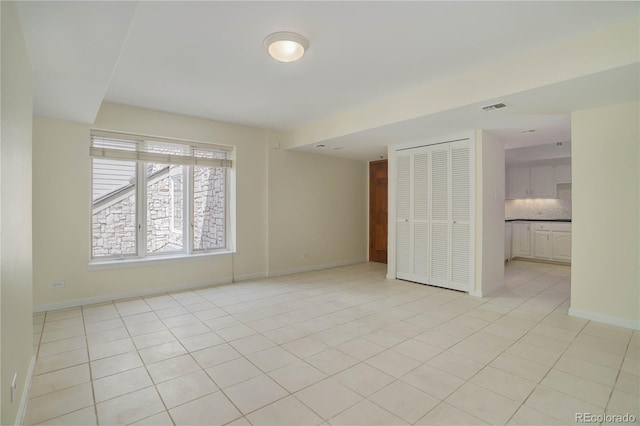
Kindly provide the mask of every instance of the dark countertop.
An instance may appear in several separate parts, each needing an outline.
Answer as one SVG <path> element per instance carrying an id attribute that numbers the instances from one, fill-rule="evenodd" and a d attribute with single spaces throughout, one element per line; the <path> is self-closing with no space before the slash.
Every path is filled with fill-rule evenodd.
<path id="1" fill-rule="evenodd" d="M 532 222 L 566 222 L 570 223 L 573 221 L 570 219 L 527 219 L 521 218 L 523 219 L 506 219 L 505 222 L 523 221 Z"/>

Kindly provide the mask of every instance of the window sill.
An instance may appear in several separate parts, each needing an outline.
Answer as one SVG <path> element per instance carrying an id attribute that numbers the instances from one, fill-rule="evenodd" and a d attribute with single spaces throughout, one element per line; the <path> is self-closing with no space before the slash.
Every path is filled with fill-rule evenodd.
<path id="1" fill-rule="evenodd" d="M 88 271 L 93 271 L 124 268 L 131 267 L 138 267 L 153 264 L 154 266 L 158 265 L 174 263 L 178 261 L 189 260 L 194 260 L 202 258 L 224 257 L 234 255 L 236 252 L 229 250 L 223 250 L 225 251 L 220 251 L 190 254 L 180 254 L 160 256 L 151 256 L 144 258 L 129 258 L 102 260 L 94 260 L 90 261 L 87 267 Z"/>

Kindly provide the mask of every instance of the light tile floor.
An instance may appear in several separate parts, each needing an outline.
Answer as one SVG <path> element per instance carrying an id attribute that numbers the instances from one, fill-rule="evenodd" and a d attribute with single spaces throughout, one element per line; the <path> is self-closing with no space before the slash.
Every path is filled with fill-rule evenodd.
<path id="1" fill-rule="evenodd" d="M 367 263 L 320 271 L 89 306 L 34 315 L 34 335 L 37 358 L 26 419 L 28 424 L 266 425 L 535 424 L 573 424 L 576 413 L 640 415 L 640 336 L 637 332 L 568 316 L 570 289 L 570 267 L 513 260 L 505 268 L 506 290 L 483 300 L 458 292 L 385 278 L 385 266 Z"/>

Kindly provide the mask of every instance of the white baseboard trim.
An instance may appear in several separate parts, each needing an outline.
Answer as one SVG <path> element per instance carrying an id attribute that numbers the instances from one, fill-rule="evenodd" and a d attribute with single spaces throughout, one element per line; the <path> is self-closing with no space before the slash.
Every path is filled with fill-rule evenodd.
<path id="1" fill-rule="evenodd" d="M 183 284 L 157 288 L 153 288 L 126 292 L 95 296 L 47 304 L 34 305 L 33 310 L 34 313 L 71 308 L 88 305 L 103 303 L 111 301 L 131 298 L 148 296 L 172 292 L 195 289 L 231 283 L 233 278 L 237 282 L 263 278 L 273 277 L 332 268 L 360 263 L 367 262 L 367 258 L 359 258 L 350 260 L 326 264 L 316 265 L 270 272 L 271 273 L 257 273 L 226 277 L 214 280 L 189 284 Z"/>
<path id="2" fill-rule="evenodd" d="M 596 313 L 586 311 L 578 310 L 574 308 L 569 308 L 568 312 L 570 316 L 572 316 L 590 320 L 600 322 L 607 324 L 631 329 L 640 330 L 640 321 L 636 321 L 623 318 Z"/>
<path id="3" fill-rule="evenodd" d="M 268 277 L 266 273 L 256 273 L 252 274 L 247 274 L 243 275 L 235 276 L 235 282 L 238 282 L 251 280 L 264 278 Z"/>
<path id="4" fill-rule="evenodd" d="M 483 290 L 472 290 L 468 293 L 472 296 L 479 297 L 479 298 L 488 297 L 500 292 L 504 290 L 505 289 L 505 285 L 504 284 L 499 287 L 492 289 L 491 291 L 483 292 Z"/>
<path id="5" fill-rule="evenodd" d="M 156 288 L 137 290 L 129 292 L 115 293 L 65 301 L 48 304 L 38 305 L 34 305 L 33 310 L 34 313 L 70 308 L 94 304 L 103 303 L 116 300 L 147 296 L 177 291 L 188 290 L 230 283 L 232 282 L 232 277 L 225 277 L 218 279 L 204 282 L 200 282 L 189 284 L 185 284 Z M 235 277 L 236 281 L 260 277 L 264 277 L 264 274 L 253 274 L 249 275 Z"/>
<path id="6" fill-rule="evenodd" d="M 270 277 L 274 277 L 294 274 L 299 273 L 315 271 L 325 269 L 333 268 L 342 266 L 346 266 L 359 263 L 367 262 L 367 258 L 358 258 L 360 259 L 355 259 L 327 264 L 313 265 L 302 267 L 276 271 L 270 271 L 267 276 Z"/>
<path id="7" fill-rule="evenodd" d="M 16 426 L 24 424 L 24 419 L 26 414 L 32 379 L 35 367 L 35 363 L 36 359 L 35 356 L 32 356 L 27 374 L 25 381 L 20 403 L 15 422 Z"/>

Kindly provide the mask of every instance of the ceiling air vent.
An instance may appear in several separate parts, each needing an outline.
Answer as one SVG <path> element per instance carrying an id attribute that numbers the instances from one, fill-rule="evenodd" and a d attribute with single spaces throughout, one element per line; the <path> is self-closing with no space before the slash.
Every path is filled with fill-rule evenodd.
<path id="1" fill-rule="evenodd" d="M 482 107 L 480 108 L 485 111 L 490 111 L 498 109 L 504 108 L 507 106 L 506 104 L 501 102 L 502 103 L 498 103 Z"/>

